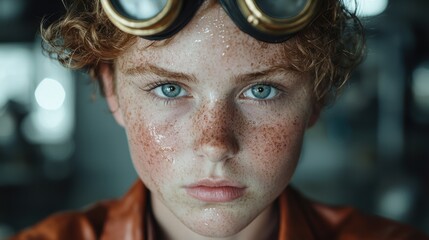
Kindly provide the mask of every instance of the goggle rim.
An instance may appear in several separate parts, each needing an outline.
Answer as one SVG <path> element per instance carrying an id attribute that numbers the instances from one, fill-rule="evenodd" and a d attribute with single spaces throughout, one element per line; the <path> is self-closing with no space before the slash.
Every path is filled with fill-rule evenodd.
<path id="1" fill-rule="evenodd" d="M 275 35 L 279 35 L 290 34 L 294 33 L 302 29 L 310 23 L 314 17 L 317 9 L 317 4 L 318 0 L 308 0 L 305 6 L 301 12 L 297 15 L 293 17 L 289 18 L 278 18 L 272 17 L 265 13 L 257 4 L 255 0 L 237 0 L 238 5 L 243 15 L 246 19 L 249 24 L 250 24 L 259 31 Z"/>
<path id="2" fill-rule="evenodd" d="M 133 35 L 144 36 L 149 36 L 157 34 L 162 32 L 169 28 L 175 20 L 179 14 L 183 4 L 183 0 L 168 0 L 162 11 L 153 17 L 146 20 L 138 20 L 132 19 L 124 15 L 117 11 L 111 2 L 111 0 L 101 0 L 102 6 L 107 16 L 116 27 L 125 32 Z"/>

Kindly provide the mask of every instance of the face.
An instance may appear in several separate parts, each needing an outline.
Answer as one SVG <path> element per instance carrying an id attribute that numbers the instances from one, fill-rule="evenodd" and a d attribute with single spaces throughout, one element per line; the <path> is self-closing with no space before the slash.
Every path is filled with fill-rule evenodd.
<path id="1" fill-rule="evenodd" d="M 288 184 L 298 161 L 304 133 L 307 127 L 317 118 L 314 109 L 311 80 L 307 75 L 293 71 L 288 64 L 288 56 L 281 44 L 263 44 L 243 33 L 235 26 L 219 5 L 203 6 L 191 22 L 166 45 L 150 45 L 149 41 L 140 39 L 116 61 L 114 76 L 110 72 L 102 73 L 107 89 L 112 78 L 116 83 L 116 91 L 106 98 L 117 120 L 126 130 L 132 159 L 139 176 L 151 192 L 153 204 L 161 204 L 191 230 L 201 235 L 222 237 L 234 235 L 244 229 L 268 207 L 272 204 Z"/>

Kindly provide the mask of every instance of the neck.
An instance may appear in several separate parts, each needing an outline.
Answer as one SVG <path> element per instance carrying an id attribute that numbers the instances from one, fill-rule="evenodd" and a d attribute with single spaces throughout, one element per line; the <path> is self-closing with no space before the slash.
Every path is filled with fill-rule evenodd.
<path id="1" fill-rule="evenodd" d="M 278 234 L 278 228 L 279 218 L 276 209 L 277 208 L 275 202 L 268 207 L 245 228 L 238 233 L 232 236 L 224 238 L 211 238 L 200 235 L 194 232 L 187 227 L 161 202 L 152 195 L 151 199 L 153 215 L 149 225 L 153 225 L 152 229 L 156 232 L 153 236 L 156 235 L 156 239 L 169 240 L 189 239 L 190 240 L 211 240 L 215 239 L 222 240 L 269 240 L 276 239 Z"/>

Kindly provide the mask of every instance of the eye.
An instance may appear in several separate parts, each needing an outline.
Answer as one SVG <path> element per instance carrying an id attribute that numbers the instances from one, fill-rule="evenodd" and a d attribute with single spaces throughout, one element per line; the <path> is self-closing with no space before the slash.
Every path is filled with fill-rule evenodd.
<path id="1" fill-rule="evenodd" d="M 158 86 L 153 89 L 153 92 L 158 96 L 162 98 L 176 98 L 180 97 L 187 96 L 187 92 L 180 86 L 176 84 L 171 83 L 167 83 Z"/>
<path id="2" fill-rule="evenodd" d="M 280 91 L 276 88 L 272 86 L 264 84 L 256 84 L 258 85 L 254 85 L 245 91 L 243 94 L 246 98 L 257 99 L 262 100 L 271 99 L 277 96 L 279 92 Z"/>

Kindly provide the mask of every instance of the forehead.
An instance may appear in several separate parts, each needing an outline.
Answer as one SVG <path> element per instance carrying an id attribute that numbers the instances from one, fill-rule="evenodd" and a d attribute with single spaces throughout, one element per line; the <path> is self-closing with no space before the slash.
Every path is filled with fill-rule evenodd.
<path id="1" fill-rule="evenodd" d="M 284 50 L 284 43 L 280 44 L 272 44 L 261 42 L 241 31 L 239 29 L 228 16 L 223 9 L 217 2 L 206 1 L 193 18 L 189 24 L 172 38 L 166 41 L 154 42 L 139 38 L 136 43 L 121 56 L 118 61 L 119 68 L 132 68 L 140 66 L 148 62 L 155 65 L 169 69 L 173 71 L 200 71 L 203 64 L 205 71 L 218 71 L 233 72 L 240 70 L 248 72 L 261 71 L 274 66 L 283 66 L 288 65 L 287 58 L 287 54 Z"/>

